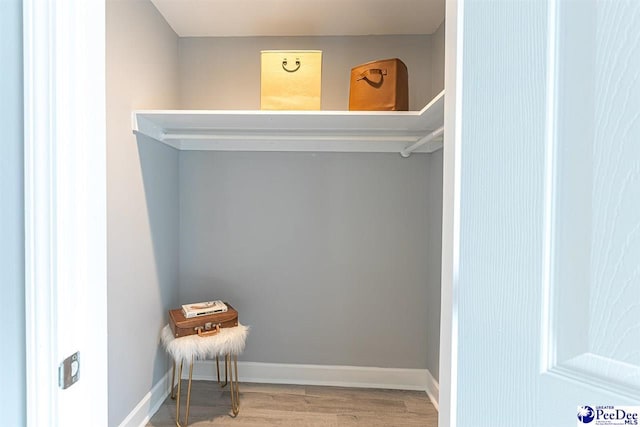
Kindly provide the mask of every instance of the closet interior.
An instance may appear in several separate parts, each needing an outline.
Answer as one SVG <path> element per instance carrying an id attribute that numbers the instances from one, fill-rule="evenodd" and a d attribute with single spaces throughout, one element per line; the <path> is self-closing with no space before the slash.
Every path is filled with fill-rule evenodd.
<path id="1" fill-rule="evenodd" d="M 119 425 L 148 394 L 162 388 L 170 374 L 170 364 L 154 333 L 140 334 L 142 318 L 147 331 L 159 331 L 167 322 L 167 311 L 186 303 L 219 299 L 231 302 L 239 312 L 241 322 L 251 327 L 239 374 L 255 381 L 372 385 L 438 391 L 442 198 L 442 135 L 444 95 L 444 1 L 421 0 L 392 2 L 364 1 L 219 1 L 107 0 L 107 112 L 109 425 Z M 322 50 L 322 106 L 320 111 L 260 111 L 260 54 L 261 50 Z M 409 70 L 409 112 L 348 112 L 349 72 L 356 65 L 382 58 L 401 58 Z M 195 377 L 207 378 L 206 363 L 194 369 Z"/>

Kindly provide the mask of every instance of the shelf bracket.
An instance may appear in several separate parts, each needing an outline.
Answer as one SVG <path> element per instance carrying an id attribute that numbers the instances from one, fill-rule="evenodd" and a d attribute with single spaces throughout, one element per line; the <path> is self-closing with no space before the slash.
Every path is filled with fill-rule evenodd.
<path id="1" fill-rule="evenodd" d="M 423 137 L 416 142 L 408 146 L 400 152 L 400 155 L 405 158 L 409 157 L 411 153 L 420 147 L 432 141 L 436 138 L 440 136 L 444 133 L 444 127 L 442 126 L 437 129 Z"/>

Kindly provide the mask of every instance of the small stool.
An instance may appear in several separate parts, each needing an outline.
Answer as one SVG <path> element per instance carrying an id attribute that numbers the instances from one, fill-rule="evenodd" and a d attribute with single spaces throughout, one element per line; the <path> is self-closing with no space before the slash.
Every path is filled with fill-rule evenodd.
<path id="1" fill-rule="evenodd" d="M 176 427 L 186 427 L 188 423 L 193 366 L 194 360 L 202 360 L 215 357 L 216 361 L 218 383 L 220 383 L 219 357 L 224 357 L 225 363 L 225 383 L 220 386 L 224 387 L 230 383 L 231 405 L 234 418 L 239 413 L 239 399 L 238 378 L 237 357 L 244 349 L 249 327 L 239 324 L 231 328 L 222 328 L 217 334 L 209 336 L 202 336 L 194 335 L 175 338 L 169 324 L 163 328 L 161 334 L 161 341 L 165 349 L 171 356 L 173 360 L 173 370 L 172 377 L 171 398 L 174 399 L 176 361 L 179 362 L 178 384 L 176 408 Z M 180 424 L 180 399 L 182 370 L 184 361 L 190 362 L 189 376 L 184 426 Z"/>

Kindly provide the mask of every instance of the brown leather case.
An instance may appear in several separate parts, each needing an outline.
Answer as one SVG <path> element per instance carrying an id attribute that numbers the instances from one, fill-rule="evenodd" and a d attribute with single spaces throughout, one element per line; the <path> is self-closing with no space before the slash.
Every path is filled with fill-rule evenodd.
<path id="1" fill-rule="evenodd" d="M 169 310 L 169 323 L 175 338 L 192 335 L 208 336 L 216 334 L 220 328 L 226 328 L 238 326 L 238 313 L 230 304 L 225 303 L 228 308 L 227 312 L 219 313 L 191 318 L 186 319 L 181 309 Z"/>
<path id="2" fill-rule="evenodd" d="M 404 111 L 408 111 L 408 74 L 406 65 L 399 58 L 395 58 L 369 62 L 352 68 L 351 73 L 349 101 L 349 110 Z"/>

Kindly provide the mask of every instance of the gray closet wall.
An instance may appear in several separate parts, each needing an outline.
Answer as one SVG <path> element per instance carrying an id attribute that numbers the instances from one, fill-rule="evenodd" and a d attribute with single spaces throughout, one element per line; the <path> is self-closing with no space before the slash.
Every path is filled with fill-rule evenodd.
<path id="1" fill-rule="evenodd" d="M 238 306 L 242 321 L 253 327 L 243 359 L 248 361 L 428 369 L 438 378 L 442 173 L 442 154 L 419 154 L 403 160 L 398 154 L 181 152 L 180 157 L 180 280 L 179 299 L 186 302 L 223 297 Z M 180 38 L 180 107 L 187 109 L 258 109 L 260 92 L 260 49 L 319 49 L 323 51 L 322 109 L 347 110 L 350 70 L 354 65 L 380 58 L 399 57 L 409 66 L 411 109 L 420 110 L 443 88 L 443 73 L 436 70 L 444 64 L 443 27 L 433 36 L 212 38 Z"/>
<path id="2" fill-rule="evenodd" d="M 107 161 L 107 198 L 108 336 L 109 426 L 118 426 L 123 420 L 164 375 L 170 366 L 164 352 L 158 345 L 159 330 L 167 321 L 167 309 L 178 304 L 178 151 L 145 138 L 136 138 L 131 132 L 131 111 L 135 109 L 169 109 L 178 107 L 177 36 L 149 1 L 108 0 L 106 5 Z"/>
<path id="3" fill-rule="evenodd" d="M 417 155 L 404 160 L 397 154 L 345 153 L 252 153 L 182 152 L 180 159 L 180 301 L 193 301 L 222 298 L 232 302 L 241 314 L 241 321 L 253 327 L 242 360 L 261 362 L 416 368 L 426 368 L 428 343 L 425 328 L 428 322 L 429 278 L 428 259 L 438 255 L 430 252 L 428 231 L 430 198 L 429 191 L 429 155 Z"/>
<path id="4" fill-rule="evenodd" d="M 411 110 L 421 110 L 443 87 L 439 90 L 431 85 L 435 74 L 437 83 L 442 79 L 434 68 L 444 67 L 444 42 L 437 37 L 424 35 L 408 36 L 360 36 L 338 37 L 247 37 L 179 38 L 180 94 L 181 107 L 187 109 L 260 109 L 260 50 L 296 50 L 307 49 L 323 51 L 322 81 L 322 110 L 348 110 L 350 71 L 352 67 L 372 60 L 398 57 L 405 63 L 408 69 L 410 94 L 409 99 Z M 442 41 L 442 47 L 433 46 Z M 437 57 L 441 52 L 442 58 Z"/>

